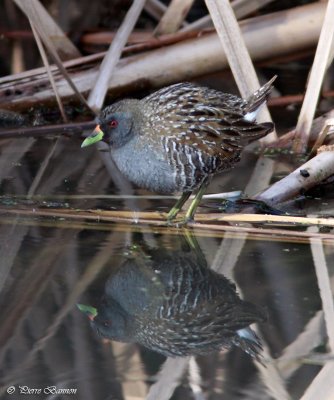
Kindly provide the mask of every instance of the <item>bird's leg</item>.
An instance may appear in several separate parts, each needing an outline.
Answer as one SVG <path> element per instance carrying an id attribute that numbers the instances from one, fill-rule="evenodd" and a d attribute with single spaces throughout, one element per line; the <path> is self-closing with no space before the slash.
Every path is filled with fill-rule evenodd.
<path id="1" fill-rule="evenodd" d="M 185 216 L 185 221 L 186 223 L 191 220 L 193 219 L 194 215 L 199 204 L 203 196 L 210 181 L 209 179 L 205 179 L 202 183 L 198 191 L 188 209 Z"/>
<path id="2" fill-rule="evenodd" d="M 176 203 L 172 208 L 167 215 L 167 221 L 171 221 L 175 218 L 182 207 L 191 195 L 191 192 L 184 192 L 181 197 L 180 197 Z"/>

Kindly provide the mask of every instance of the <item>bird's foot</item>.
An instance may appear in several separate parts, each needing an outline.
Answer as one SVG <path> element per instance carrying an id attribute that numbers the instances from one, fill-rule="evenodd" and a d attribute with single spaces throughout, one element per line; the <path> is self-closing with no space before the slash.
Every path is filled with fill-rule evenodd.
<path id="1" fill-rule="evenodd" d="M 171 219 L 167 218 L 167 224 L 169 227 L 173 227 L 178 228 L 184 227 L 188 225 L 188 223 L 193 222 L 193 218 L 188 216 L 186 216 L 179 218 L 175 218 Z"/>

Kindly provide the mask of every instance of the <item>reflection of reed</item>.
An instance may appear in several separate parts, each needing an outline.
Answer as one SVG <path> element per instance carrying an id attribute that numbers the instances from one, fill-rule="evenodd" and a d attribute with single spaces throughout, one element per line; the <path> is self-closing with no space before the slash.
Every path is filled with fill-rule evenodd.
<path id="1" fill-rule="evenodd" d="M 122 394 L 144 393 L 147 388 L 143 382 L 149 371 L 155 373 L 161 360 L 147 361 L 146 353 L 134 346 L 130 347 L 116 344 L 99 346 L 97 342 L 92 340 L 92 334 L 86 320 L 75 311 L 72 316 L 69 312 L 74 310 L 70 305 L 77 301 L 67 296 L 72 290 L 74 297 L 89 284 L 81 281 L 82 271 L 92 265 L 90 281 L 98 272 L 98 268 L 113 254 L 112 247 L 122 246 L 124 236 L 129 234 L 129 225 L 118 226 L 108 242 L 108 238 L 112 228 L 111 224 L 95 223 L 88 227 L 86 221 L 76 224 L 67 220 L 34 220 L 33 204 L 27 207 L 30 217 L 17 215 L 1 227 L 2 247 L 1 267 L 7 266 L 7 279 L 4 283 L 1 296 L 2 310 L 2 327 L 0 335 L 4 345 L 1 351 L 1 368 L 7 368 L 1 383 L 26 378 L 29 383 L 52 382 L 64 382 L 67 378 L 67 384 L 77 385 L 91 399 L 94 393 L 113 393 L 120 399 Z M 36 194 L 46 195 L 55 193 L 59 202 L 63 193 L 68 193 L 63 179 L 76 183 L 71 189 L 79 193 L 88 188 L 93 194 L 105 191 L 110 182 L 101 163 L 97 159 L 87 154 L 72 163 L 71 146 L 66 139 L 62 138 L 36 190 Z M 300 370 L 300 362 L 294 358 L 307 355 L 318 344 L 324 341 L 323 318 L 318 313 L 301 334 L 276 363 L 284 383 L 295 372 Z M 35 165 L 40 154 L 46 154 L 45 140 L 31 145 L 29 153 L 22 151 L 17 160 L 22 166 L 7 164 L 3 177 L 3 188 L 8 193 L 26 193 L 35 175 L 35 169 L 26 165 Z M 252 284 L 254 277 L 249 274 L 252 259 L 248 257 L 250 249 L 267 255 L 263 258 L 271 258 L 275 249 L 276 258 L 283 266 L 291 258 L 282 256 L 282 248 L 289 247 L 289 243 L 246 241 L 247 252 L 243 252 L 236 268 L 242 272 L 238 278 L 245 290 L 249 289 L 248 297 L 258 304 L 263 304 L 263 293 L 258 292 L 259 297 L 255 299 Z M 219 389 L 228 390 L 228 384 L 221 378 L 235 380 L 238 373 L 232 372 L 230 356 L 216 354 L 206 357 L 196 358 L 203 384 L 213 394 Z M 208 231 L 198 241 L 211 255 L 216 254 L 217 269 L 224 260 L 233 272 L 237 256 L 226 252 L 239 240 L 229 239 L 218 255 L 219 240 L 222 236 Z M 280 349 L 284 347 L 282 326 L 291 333 L 294 328 L 286 325 L 286 317 L 291 321 L 297 315 L 291 314 L 282 306 L 276 310 L 275 329 L 267 333 L 266 324 L 262 330 L 271 348 Z M 156 243 L 172 248 L 180 241 L 176 231 L 157 228 L 160 239 Z M 288 277 L 284 286 L 287 294 L 294 294 L 293 302 L 299 304 L 300 289 L 296 290 L 295 277 Z M 245 387 L 245 397 L 250 396 L 252 387 L 253 398 L 259 398 L 263 388 L 254 375 L 252 384 Z M 276 284 L 278 277 L 287 272 L 277 265 L 276 274 L 267 276 L 273 292 L 282 290 Z M 169 388 L 178 387 L 189 368 L 185 365 L 182 374 L 170 375 Z M 83 197 L 75 200 L 79 206 L 98 208 L 100 199 L 91 198 L 87 200 Z M 98 243 L 104 244 L 100 261 L 91 261 L 92 251 Z M 9 142 L 2 145 L 4 155 L 14 151 Z M 30 361 L 24 373 L 21 368 L 21 363 L 26 359 Z M 153 232 L 143 226 L 143 234 L 149 236 Z M 307 239 L 313 232 L 301 232 Z M 266 298 L 271 307 L 275 307 L 271 298 Z M 14 153 L 25 147 L 17 145 Z M 269 274 L 270 265 L 263 266 Z M 14 176 L 13 180 L 5 179 L 8 175 Z M 247 368 L 244 359 L 240 367 Z M 271 384 L 270 378 L 266 377 L 266 384 Z M 174 360 L 170 360 L 169 367 L 173 367 Z M 310 377 L 304 377 L 305 382 L 310 382 Z M 254 263 L 261 263 L 256 257 Z M 329 238 L 329 234 L 320 233 Z M 135 376 L 140 379 L 132 381 Z M 302 306 L 298 312 L 302 313 Z"/>
<path id="2" fill-rule="evenodd" d="M 48 221 L 37 220 L 33 202 L 21 215 L 17 209 L 13 209 L 14 220 L 7 219 L 1 228 L 0 273 L 1 323 L 0 340 L 3 345 L 0 354 L 3 383 L 24 379 L 33 386 L 54 382 L 67 386 L 79 386 L 80 398 L 86 399 L 111 397 L 120 398 L 136 395 L 144 397 L 147 375 L 154 375 L 152 364 L 157 368 L 158 362 L 147 361 L 146 353 L 134 346 L 108 345 L 100 346 L 94 341 L 87 323 L 77 312 L 70 313 L 77 298 L 97 276 L 123 239 L 119 232 L 129 231 L 129 225 L 110 235 L 111 225 L 99 223 L 99 214 L 88 216 L 95 220 L 88 233 L 85 213 L 76 215 L 79 221 L 75 227 L 70 212 L 62 214 L 49 210 Z M 222 390 L 225 398 L 267 399 L 269 395 L 280 400 L 293 396 L 300 397 L 318 369 L 300 368 L 300 358 L 307 356 L 309 362 L 319 362 L 308 354 L 327 339 L 322 309 L 311 317 L 305 313 L 304 297 L 310 297 L 315 291 L 310 281 L 305 281 L 305 271 L 311 267 L 311 258 L 302 258 L 303 269 L 298 276 L 291 273 L 299 268 L 300 258 L 284 257 L 282 251 L 290 248 L 283 229 L 260 229 L 253 226 L 238 226 L 239 221 L 234 221 L 236 226 L 225 227 L 208 224 L 204 227 L 209 238 L 201 241 L 217 254 L 215 266 L 229 269 L 231 274 L 242 267 L 238 280 L 244 289 L 260 299 L 266 298 L 275 316 L 274 329 L 261 331 L 266 338 L 266 347 L 277 354 L 284 348 L 283 354 L 262 371 L 263 386 L 252 374 L 252 383 L 243 383 L 242 393 L 228 393 L 229 381 L 240 382 L 240 370 L 245 375 L 245 363 L 239 366 L 221 354 L 190 359 L 189 380 L 183 375 L 187 370 L 187 360 L 168 360 L 158 377 L 158 386 L 153 386 L 148 398 L 169 399 L 177 386 L 180 392 L 174 396 L 184 399 L 191 397 L 203 398 L 202 388 L 206 387 L 210 397 L 219 397 Z M 24 194 L 35 192 L 47 195 L 72 191 L 97 193 L 104 191 L 110 183 L 99 161 L 89 152 L 74 158 L 70 141 L 61 139 L 49 159 L 45 159 L 45 170 L 36 171 L 49 146 L 48 141 L 28 139 L 1 142 L 0 175 L 2 192 Z M 116 71 L 118 77 L 110 82 L 111 87 L 124 89 L 135 75 L 144 78 L 139 84 L 156 86 L 175 78 L 175 68 L 182 76 L 220 69 L 227 64 L 225 56 L 217 57 L 221 46 L 213 34 L 169 47 L 170 52 L 160 48 L 148 57 L 135 57 L 131 60 L 122 61 Z M 263 57 L 289 51 L 280 44 L 291 42 L 290 48 L 297 43 L 315 44 L 326 4 L 320 2 L 272 16 L 269 33 L 275 35 L 279 26 L 278 48 L 258 29 L 268 16 L 244 23 L 251 33 L 250 50 L 260 49 Z M 51 93 L 42 70 L 30 81 L 32 70 L 22 74 L 21 79 L 2 78 L 3 102 L 8 106 L 12 100 L 19 106 L 25 108 L 30 101 L 40 104 L 41 96 L 51 99 Z M 325 366 L 304 395 L 302 400 L 318 398 L 324 400 L 332 396 L 333 365 L 327 352 L 321 361 Z M 319 241 L 312 240 L 314 258 L 318 267 L 319 283 L 329 328 L 333 310 L 330 281 Z M 262 257 L 244 257 L 243 245 L 265 255 L 266 280 L 270 285 L 270 296 L 264 297 L 265 287 L 254 294 L 254 264 L 261 263 Z M 292 241 L 307 242 L 313 236 L 332 244 L 333 234 L 320 232 L 290 232 L 289 236 Z M 94 80 L 95 70 L 75 72 L 80 90 L 86 90 Z M 203 64 L 189 70 L 188 62 L 195 43 L 200 45 L 199 60 Z M 218 254 L 216 238 L 228 231 L 241 239 L 225 241 Z M 266 239 L 275 235 L 275 243 L 251 243 L 245 239 L 247 234 Z M 96 200 L 83 197 L 77 204 L 95 209 L 99 204 Z M 267 1 L 240 0 L 232 3 L 255 7 Z M 57 72 L 58 83 L 62 94 L 73 95 Z M 92 242 L 103 245 L 92 261 Z M 165 57 L 167 73 L 161 78 L 161 60 L 160 56 Z M 326 158 L 332 169 L 332 154 L 318 156 L 317 160 Z M 116 187 L 130 189 L 113 175 Z M 270 172 L 268 167 L 259 164 L 267 179 Z M 290 270 L 284 269 L 291 259 L 295 263 Z M 276 292 L 285 294 L 277 305 Z M 296 41 L 291 41 L 291 24 L 295 32 Z M 261 184 L 266 180 L 262 176 L 254 179 Z M 332 224 L 327 220 L 318 220 L 317 224 Z M 132 210 L 127 219 L 133 223 L 134 217 Z M 255 37 L 264 37 L 260 47 Z M 180 48 L 179 57 L 169 57 Z M 68 188 L 64 180 L 71 180 L 72 188 Z M 333 337 L 330 329 L 330 347 L 333 348 Z M 291 302 L 296 306 L 297 312 L 291 312 Z M 212 229 L 221 230 L 222 234 L 212 234 Z M 39 176 L 34 185 L 30 186 L 35 176 Z M 312 101 L 317 101 L 311 87 Z M 242 223 L 254 224 L 250 218 Z M 326 174 L 331 175 L 333 171 L 328 167 Z M 189 394 L 188 383 L 194 393 Z M 93 4 L 90 0 L 79 3 Z M 273 258 L 277 261 L 272 270 Z M 82 59 L 71 63 L 78 65 Z M 43 28 L 49 29 L 47 22 Z M 254 190 L 254 180 L 250 186 Z M 283 245 L 278 240 L 286 241 Z"/>

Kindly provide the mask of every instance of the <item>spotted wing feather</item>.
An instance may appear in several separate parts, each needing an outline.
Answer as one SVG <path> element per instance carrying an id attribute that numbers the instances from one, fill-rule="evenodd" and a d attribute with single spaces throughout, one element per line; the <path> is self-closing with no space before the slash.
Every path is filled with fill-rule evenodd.
<path id="1" fill-rule="evenodd" d="M 203 173 L 208 174 L 213 173 L 231 166 L 234 162 L 238 161 L 242 148 L 249 143 L 264 136 L 273 129 L 273 123 L 259 124 L 245 120 L 245 115 L 248 111 L 248 101 L 235 96 L 204 87 L 196 86 L 190 83 L 180 83 L 162 89 L 147 97 L 142 100 L 150 111 L 147 115 L 147 122 L 155 132 L 159 132 L 162 145 L 165 149 L 171 163 L 177 164 L 183 161 L 186 168 L 190 169 L 194 166 Z M 271 85 L 263 92 L 267 93 L 270 89 Z M 266 98 L 262 92 L 262 103 Z"/>

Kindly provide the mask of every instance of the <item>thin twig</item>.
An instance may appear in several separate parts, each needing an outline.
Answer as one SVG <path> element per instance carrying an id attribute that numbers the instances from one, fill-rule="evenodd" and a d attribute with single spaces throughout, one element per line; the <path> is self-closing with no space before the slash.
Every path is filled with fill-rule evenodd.
<path id="1" fill-rule="evenodd" d="M 34 37 L 41 56 L 42 60 L 47 72 L 48 77 L 56 98 L 60 112 L 64 122 L 67 123 L 68 121 L 62 102 L 61 97 L 60 97 L 54 80 L 46 54 L 38 33 L 34 27 L 33 23 L 29 18 L 29 20 Z"/>
<path id="2" fill-rule="evenodd" d="M 34 137 L 41 137 L 49 135 L 59 136 L 61 135 L 70 136 L 77 135 L 81 135 L 83 131 L 93 129 L 96 124 L 91 121 L 87 122 L 82 122 L 62 124 L 49 125 L 32 127 L 26 128 L 18 128 L 12 129 L 0 130 L 0 139 L 9 138 Z"/>

